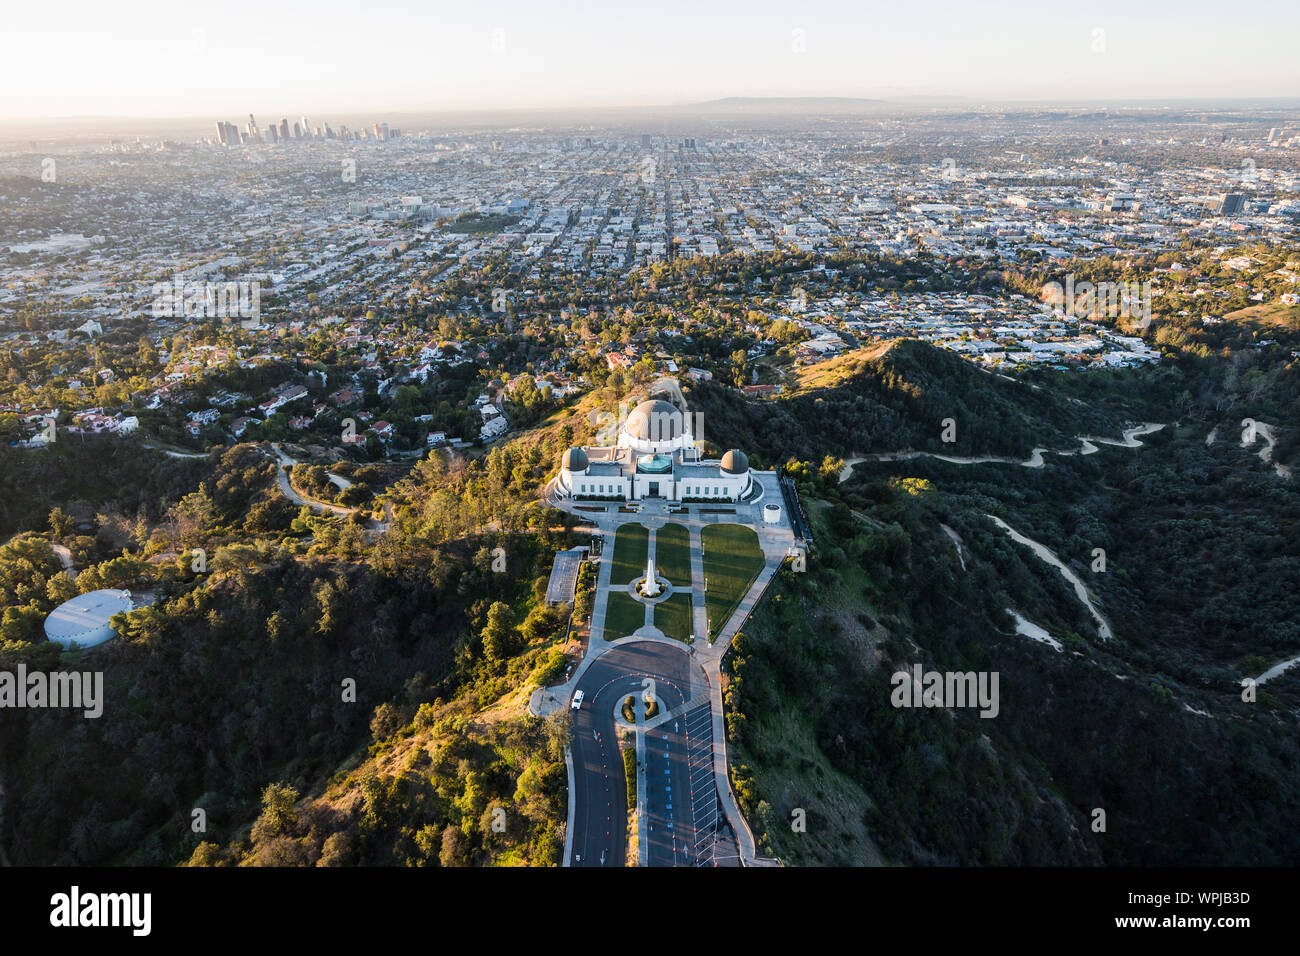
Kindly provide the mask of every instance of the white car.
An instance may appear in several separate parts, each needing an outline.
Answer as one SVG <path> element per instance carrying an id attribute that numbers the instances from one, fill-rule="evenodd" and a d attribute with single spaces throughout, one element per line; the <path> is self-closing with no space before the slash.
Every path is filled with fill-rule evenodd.
<path id="1" fill-rule="evenodd" d="M 577 690 L 573 698 L 571 706 L 575 710 L 580 709 L 584 698 L 584 690 Z"/>

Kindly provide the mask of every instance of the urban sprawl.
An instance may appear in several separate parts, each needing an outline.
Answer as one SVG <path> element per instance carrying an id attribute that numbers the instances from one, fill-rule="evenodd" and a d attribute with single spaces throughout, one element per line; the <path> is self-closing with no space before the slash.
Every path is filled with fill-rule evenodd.
<path id="1" fill-rule="evenodd" d="M 240 440 L 355 442 L 375 458 L 498 439 L 531 413 L 606 384 L 668 374 L 715 380 L 758 400 L 798 388 L 796 371 L 881 340 L 919 338 L 1000 372 L 1036 365 L 1083 369 L 1160 361 L 1159 341 L 1145 330 L 1168 307 L 1212 325 L 1241 304 L 1297 303 L 1300 264 L 1267 262 L 1251 252 L 1295 241 L 1300 214 L 1298 129 L 1273 115 L 1214 117 L 1135 108 L 1098 117 L 1050 111 L 866 116 L 819 124 L 676 118 L 626 124 L 462 131 L 288 121 L 240 126 L 218 119 L 215 134 L 180 142 L 143 137 L 91 144 L 12 144 L 0 158 L 1 355 L 6 383 L 0 417 L 9 444 L 43 445 L 67 435 L 135 431 L 183 450 Z M 1040 290 L 1010 286 L 1003 278 L 1058 264 L 1056 282 Z M 1071 264 L 1102 259 L 1116 264 L 1113 276 L 1075 277 Z M 1137 282 L 1122 273 L 1127 263 L 1159 255 L 1161 265 Z M 1230 284 L 1196 271 L 1207 252 Z"/>

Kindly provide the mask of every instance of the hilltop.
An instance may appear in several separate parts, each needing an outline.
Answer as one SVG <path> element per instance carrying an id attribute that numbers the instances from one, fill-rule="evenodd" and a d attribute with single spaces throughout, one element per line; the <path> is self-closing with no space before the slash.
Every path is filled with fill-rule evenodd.
<path id="1" fill-rule="evenodd" d="M 1295 367 L 1251 351 L 1225 362 L 1183 356 L 1173 367 L 1089 376 L 1042 374 L 1015 385 L 968 366 L 963 373 L 926 345 L 904 342 L 852 354 L 803 374 L 789 399 L 733 405 L 746 414 L 728 439 L 779 444 L 803 427 L 816 443 L 840 438 L 848 411 L 898 424 L 885 440 L 903 440 L 944 401 L 1003 424 L 986 438 L 988 449 L 1012 453 L 1020 435 L 1072 424 L 1092 434 L 1112 434 L 1096 416 L 1108 405 L 1178 420 L 1126 447 L 1100 446 L 1088 455 L 1052 456 L 1044 468 L 942 462 L 931 458 L 862 463 L 844 483 L 816 457 L 791 467 L 814 523 L 817 545 L 803 574 L 786 570 L 735 646 L 727 711 L 737 794 L 764 847 L 788 864 L 1018 865 L 1295 864 L 1300 848 L 1282 822 L 1300 811 L 1295 677 L 1272 677 L 1244 701 L 1241 682 L 1294 657 L 1300 643 L 1300 548 L 1290 531 L 1300 523 L 1297 483 L 1259 459 L 1260 440 L 1244 445 L 1238 420 L 1252 407 L 1261 422 L 1284 422 Z M 944 671 L 998 671 L 1002 710 L 990 721 L 964 710 L 902 712 L 890 705 L 891 673 L 917 663 Z M 1081 581 L 1106 630 L 1057 568 L 1003 531 L 990 514 L 1047 551 Z M 793 834 L 786 822 L 796 807 L 807 814 L 807 834 Z M 714 400 L 721 429 L 733 404 L 701 388 Z M 1106 831 L 1092 828 L 1098 808 L 1106 813 Z M 1242 625 L 1255 618 L 1269 621 L 1266 630 Z"/>
<path id="2" fill-rule="evenodd" d="M 1071 400 L 1056 393 L 985 370 L 952 353 L 915 340 L 901 340 L 854 351 L 798 372 L 788 393 L 772 401 L 748 401 L 734 391 L 702 383 L 692 390 L 690 399 L 704 410 L 707 437 L 718 446 L 752 448 L 768 461 L 913 449 L 956 455 L 998 455 L 1026 458 L 1035 446 L 1073 447 L 1078 434 L 1119 434 L 1123 415 Z M 955 442 L 943 442 L 945 419 L 955 422 Z"/>

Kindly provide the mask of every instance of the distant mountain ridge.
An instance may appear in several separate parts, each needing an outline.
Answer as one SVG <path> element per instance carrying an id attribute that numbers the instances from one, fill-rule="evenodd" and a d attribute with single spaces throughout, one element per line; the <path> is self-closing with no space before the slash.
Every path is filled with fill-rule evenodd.
<path id="1" fill-rule="evenodd" d="M 890 109 L 894 104 L 886 100 L 851 97 L 754 97 L 734 96 L 717 99 L 677 105 L 668 108 L 680 112 L 707 113 L 730 113 L 807 114 L 811 112 L 848 114 Z"/>

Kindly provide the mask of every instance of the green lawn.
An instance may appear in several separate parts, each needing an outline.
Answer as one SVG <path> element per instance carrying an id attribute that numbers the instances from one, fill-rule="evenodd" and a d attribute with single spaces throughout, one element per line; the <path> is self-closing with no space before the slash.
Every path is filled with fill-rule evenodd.
<path id="1" fill-rule="evenodd" d="M 625 585 L 644 575 L 648 557 L 648 529 L 640 524 L 631 523 L 621 526 L 617 532 L 613 554 L 610 583 L 614 585 Z"/>
<path id="2" fill-rule="evenodd" d="M 657 570 L 672 583 L 675 588 L 689 589 L 691 585 L 691 574 L 688 529 L 680 524 L 670 523 L 658 530 L 656 535 L 655 561 Z"/>
<path id="3" fill-rule="evenodd" d="M 605 640 L 610 641 L 631 635 L 636 630 L 645 625 L 645 605 L 635 600 L 624 592 L 611 592 L 608 599 L 603 636 Z"/>
<path id="4" fill-rule="evenodd" d="M 693 615 L 691 595 L 690 591 L 678 591 L 654 607 L 654 624 L 668 637 L 684 642 L 688 641 L 693 629 Z"/>
<path id="5" fill-rule="evenodd" d="M 764 560 L 756 532 L 745 526 L 730 524 L 705 525 L 702 531 L 703 565 L 707 584 L 706 603 L 710 640 L 714 639 L 730 618 L 735 609 L 763 567 Z"/>

